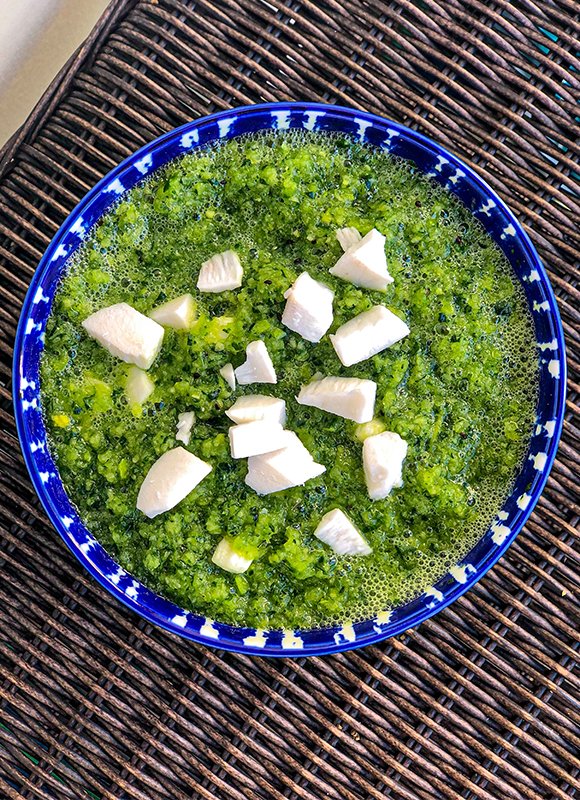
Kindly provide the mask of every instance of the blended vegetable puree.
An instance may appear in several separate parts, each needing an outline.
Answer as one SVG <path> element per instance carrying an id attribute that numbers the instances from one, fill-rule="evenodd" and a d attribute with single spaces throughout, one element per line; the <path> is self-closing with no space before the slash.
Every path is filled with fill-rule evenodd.
<path id="1" fill-rule="evenodd" d="M 64 485 L 87 527 L 124 568 L 178 605 L 222 622 L 264 628 L 307 628 L 363 619 L 417 596 L 460 560 L 482 536 L 509 493 L 530 441 L 538 392 L 538 363 L 532 322 L 523 293 L 503 254 L 463 204 L 408 163 L 341 135 L 279 131 L 225 141 L 186 155 L 133 188 L 106 214 L 71 259 L 55 298 L 47 329 L 41 372 L 43 408 L 53 450 Z M 288 429 L 294 432 L 325 472 L 293 488 L 262 496 L 244 483 L 249 459 L 231 457 L 226 412 L 238 397 L 251 393 L 285 399 Z M 130 365 L 107 352 L 81 325 L 90 314 L 122 301 L 143 314 L 188 292 L 193 295 L 197 314 L 189 330 L 166 329 L 160 353 L 147 372 L 155 390 L 141 405 L 127 401 L 126 386 Z M 211 466 L 211 472 L 176 506 L 150 519 L 137 509 L 137 495 L 148 472 L 160 456 L 176 447 L 177 415 L 193 411 L 195 416 L 186 450 Z M 406 322 L 411 333 L 382 352 L 345 368 L 328 338 L 343 323 L 380 304 Z M 335 234 L 341 227 L 355 227 L 363 236 L 374 228 L 384 235 L 387 266 L 394 281 L 382 292 L 359 287 L 329 272 L 343 252 Z M 373 421 L 361 424 L 295 401 L 302 387 L 322 375 L 366 379 L 377 384 Z M 334 291 L 332 326 L 319 343 L 311 342 L 282 324 L 286 292 L 304 271 Z M 362 463 L 363 440 L 384 430 L 398 434 L 408 445 L 400 486 L 383 499 L 370 499 Z M 219 371 L 229 362 L 237 369 L 245 360 L 248 343 L 264 342 L 278 381 L 230 387 Z M 313 534 L 323 517 L 338 508 L 368 542 L 356 555 L 340 555 Z M 231 249 L 243 269 L 242 287 L 213 293 L 196 289 L 202 262 Z M 245 573 L 233 574 L 212 563 L 212 555 L 224 537 L 236 554 L 253 561 Z"/>

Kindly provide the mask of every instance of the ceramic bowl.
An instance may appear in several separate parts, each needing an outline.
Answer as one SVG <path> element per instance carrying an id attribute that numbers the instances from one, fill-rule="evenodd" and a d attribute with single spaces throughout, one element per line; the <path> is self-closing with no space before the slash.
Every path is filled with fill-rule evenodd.
<path id="1" fill-rule="evenodd" d="M 282 103 L 251 106 L 218 113 L 192 122 L 158 138 L 121 163 L 86 195 L 60 228 L 40 262 L 24 302 L 15 344 L 13 384 L 16 422 L 24 457 L 36 491 L 54 526 L 81 563 L 106 590 L 150 622 L 176 634 L 204 644 L 238 652 L 275 656 L 319 655 L 366 645 L 399 634 L 440 611 L 467 591 L 503 555 L 525 523 L 544 488 L 555 455 L 562 427 L 565 400 L 566 368 L 563 332 L 555 298 L 544 268 L 525 231 L 508 208 L 482 178 L 441 146 L 408 128 L 379 117 L 351 109 L 312 103 Z M 98 220 L 125 191 L 169 161 L 216 139 L 225 139 L 260 130 L 285 130 L 291 128 L 348 134 L 415 163 L 418 168 L 460 198 L 505 253 L 525 291 L 534 322 L 541 368 L 537 421 L 526 460 L 512 492 L 491 527 L 470 553 L 426 592 L 409 603 L 357 624 L 328 629 L 271 631 L 231 627 L 180 608 L 148 589 L 114 561 L 84 526 L 65 491 L 49 449 L 40 403 L 39 362 L 44 343 L 44 331 L 58 281 L 68 259 Z"/>

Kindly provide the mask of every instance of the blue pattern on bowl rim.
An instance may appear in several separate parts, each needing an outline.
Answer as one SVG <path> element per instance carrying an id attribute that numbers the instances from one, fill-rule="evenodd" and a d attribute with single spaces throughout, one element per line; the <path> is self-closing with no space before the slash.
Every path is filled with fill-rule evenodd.
<path id="1" fill-rule="evenodd" d="M 105 589 L 145 619 L 169 631 L 204 644 L 238 652 L 272 656 L 319 655 L 363 646 L 402 633 L 446 607 L 471 587 L 503 555 L 528 518 L 543 489 L 554 459 L 562 428 L 565 403 L 566 369 L 564 337 L 556 301 L 544 268 L 530 240 L 510 210 L 478 175 L 445 149 L 412 130 L 377 116 L 347 108 L 313 103 L 278 103 L 244 107 L 218 113 L 186 124 L 146 145 L 105 176 L 81 201 L 59 229 L 40 262 L 24 302 L 15 342 L 13 382 L 16 423 L 25 461 L 36 490 L 54 526 L 81 563 Z M 312 131 L 341 131 L 415 162 L 418 168 L 456 194 L 474 213 L 507 256 L 524 287 L 534 319 L 541 364 L 539 412 L 528 456 L 514 489 L 485 536 L 462 561 L 424 594 L 393 611 L 353 625 L 308 631 L 267 631 L 227 626 L 184 610 L 149 590 L 118 565 L 85 528 L 64 489 L 47 446 L 46 431 L 40 408 L 39 360 L 44 344 L 44 331 L 59 276 L 68 259 L 90 229 L 125 190 L 172 159 L 216 139 L 227 138 L 264 129 L 281 129 L 300 128 Z"/>

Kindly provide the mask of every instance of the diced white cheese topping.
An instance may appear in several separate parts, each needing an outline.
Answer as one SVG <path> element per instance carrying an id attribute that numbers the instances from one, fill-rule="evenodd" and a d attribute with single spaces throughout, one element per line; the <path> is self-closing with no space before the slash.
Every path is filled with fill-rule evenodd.
<path id="1" fill-rule="evenodd" d="M 224 367 L 220 368 L 219 372 L 233 392 L 236 387 L 236 379 L 234 369 L 232 364 L 228 362 Z"/>
<path id="2" fill-rule="evenodd" d="M 410 330 L 406 323 L 395 314 L 382 305 L 378 305 L 358 315 L 338 328 L 335 334 L 330 335 L 330 339 L 336 352 L 344 366 L 350 366 L 361 361 L 365 360 L 389 347 L 409 334 Z"/>
<path id="3" fill-rule="evenodd" d="M 208 260 L 202 264 L 196 287 L 203 292 L 211 292 L 216 293 L 241 287 L 243 276 L 243 270 L 236 252 L 228 250 L 213 256 Z"/>
<path id="4" fill-rule="evenodd" d="M 338 507 L 324 515 L 316 529 L 314 535 L 329 546 L 339 555 L 368 555 L 372 553 L 372 549 L 347 516 Z"/>
<path id="5" fill-rule="evenodd" d="M 291 330 L 296 332 L 306 340 L 312 342 L 319 342 L 322 337 L 331 325 L 333 320 L 333 313 L 332 306 L 334 294 L 332 290 L 320 282 L 313 280 L 307 272 L 303 272 L 296 280 L 293 285 L 284 295 L 287 301 L 282 318 L 282 323 Z"/>
<path id="6" fill-rule="evenodd" d="M 396 433 L 388 431 L 366 438 L 363 444 L 363 466 L 369 495 L 372 500 L 378 500 L 387 497 L 393 488 L 402 485 L 402 473 L 403 463 L 407 453 L 407 442 Z"/>
<path id="7" fill-rule="evenodd" d="M 235 377 L 240 385 L 245 385 L 255 383 L 268 383 L 273 384 L 277 383 L 276 375 L 271 358 L 263 341 L 257 340 L 247 345 L 246 352 L 246 361 L 235 370 Z"/>
<path id="8" fill-rule="evenodd" d="M 192 411 L 179 413 L 178 417 L 176 439 L 182 442 L 187 446 L 190 440 L 192 428 L 195 422 L 195 413 Z"/>
<path id="9" fill-rule="evenodd" d="M 100 310 L 83 321 L 82 325 L 90 336 L 95 339 L 113 355 L 128 363 L 132 363 L 145 370 L 151 366 L 161 347 L 164 334 L 163 327 L 125 303 L 118 303 Z"/>
<path id="10" fill-rule="evenodd" d="M 137 500 L 137 508 L 149 518 L 153 518 L 169 510 L 175 506 L 182 500 L 211 472 L 212 467 L 183 448 L 179 446 L 160 456 L 149 470 L 140 488 Z"/>
<path id="11" fill-rule="evenodd" d="M 235 574 L 240 574 L 246 572 L 253 560 L 246 558 L 235 551 L 227 539 L 223 538 L 217 546 L 212 557 L 213 563 L 228 572 Z"/>
<path id="12" fill-rule="evenodd" d="M 336 230 L 336 237 L 340 244 L 344 252 L 345 252 L 352 246 L 361 241 L 362 237 L 359 231 L 353 227 L 347 227 Z"/>
<path id="13" fill-rule="evenodd" d="M 286 420 L 286 405 L 283 399 L 262 395 L 252 395 L 241 396 L 225 413 L 234 423 L 241 424 L 257 420 L 268 420 L 272 422 L 277 422 L 284 427 Z"/>
<path id="14" fill-rule="evenodd" d="M 151 310 L 148 315 L 152 319 L 161 325 L 177 329 L 189 329 L 193 322 L 195 317 L 195 303 L 191 294 L 187 293 L 171 301 L 157 307 Z"/>
<path id="15" fill-rule="evenodd" d="M 280 423 L 267 420 L 257 420 L 230 427 L 229 435 L 232 458 L 237 459 L 244 458 L 271 452 L 285 446 L 285 431 Z"/>
<path id="16" fill-rule="evenodd" d="M 326 468 L 322 465 L 315 462 L 313 458 L 294 432 L 285 431 L 285 447 L 277 451 L 259 456 L 253 456 L 248 459 L 248 472 L 245 479 L 246 484 L 260 495 L 266 495 L 300 485 L 324 472 Z"/>
<path id="17" fill-rule="evenodd" d="M 297 434 L 293 431 L 286 430 L 284 433 L 284 442 L 283 447 L 292 450 L 295 457 L 313 461 L 313 457 L 312 456 Z"/>
<path id="18" fill-rule="evenodd" d="M 393 280 L 388 271 L 384 247 L 386 238 L 375 229 L 373 229 L 357 243 L 348 248 L 330 271 L 331 273 L 360 287 L 378 290 L 384 290 Z"/>
<path id="19" fill-rule="evenodd" d="M 154 384 L 150 377 L 142 370 L 134 365 L 129 367 L 125 388 L 126 396 L 130 404 L 143 404 L 154 390 Z"/>
<path id="20" fill-rule="evenodd" d="M 377 384 L 373 381 L 354 378 L 347 378 L 330 376 L 303 386 L 296 400 L 301 404 L 314 407 L 360 423 L 367 422 L 373 419 Z"/>

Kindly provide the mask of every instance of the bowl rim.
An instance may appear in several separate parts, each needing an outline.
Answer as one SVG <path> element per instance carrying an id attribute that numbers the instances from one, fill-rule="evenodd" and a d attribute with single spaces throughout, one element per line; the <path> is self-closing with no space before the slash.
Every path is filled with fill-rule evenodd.
<path id="1" fill-rule="evenodd" d="M 71 211 L 53 237 L 38 264 L 23 303 L 15 339 L 12 377 L 15 421 L 22 452 L 34 489 L 55 529 L 82 565 L 104 589 L 144 619 L 172 633 L 201 644 L 239 653 L 266 656 L 295 657 L 323 655 L 370 645 L 400 634 L 440 612 L 473 587 L 506 552 L 527 521 L 543 491 L 555 459 L 563 427 L 566 397 L 566 354 L 563 328 L 556 299 L 546 271 L 528 235 L 511 210 L 483 178 L 450 151 L 430 138 L 388 118 L 351 108 L 324 103 L 304 102 L 278 102 L 242 106 L 214 113 L 186 123 L 154 139 L 127 157 L 95 184 Z M 527 505 L 505 538 L 474 573 L 467 573 L 443 599 L 394 623 L 387 620 L 359 638 L 340 634 L 353 626 L 317 629 L 328 633 L 329 642 L 325 644 L 293 644 L 292 635 L 308 634 L 308 631 L 264 631 L 227 625 L 183 611 L 201 624 L 196 629 L 176 623 L 125 593 L 94 563 L 65 526 L 50 493 L 43 482 L 31 448 L 24 418 L 22 361 L 25 326 L 40 283 L 62 238 L 70 230 L 71 225 L 103 190 L 128 168 L 143 160 L 173 139 L 194 132 L 210 123 L 266 112 L 315 114 L 336 114 L 369 126 L 388 126 L 396 135 L 413 140 L 458 169 L 489 199 L 495 203 L 511 225 L 532 266 L 536 270 L 549 304 L 549 312 L 554 326 L 560 363 L 560 375 L 554 429 L 543 469 Z M 228 632 L 245 631 L 254 642 L 228 638 Z M 118 198 L 112 197 L 111 201 L 99 215 L 105 214 Z M 274 641 L 257 642 L 260 636 L 272 636 Z M 285 643 L 283 638 L 289 635 L 291 639 Z"/>

